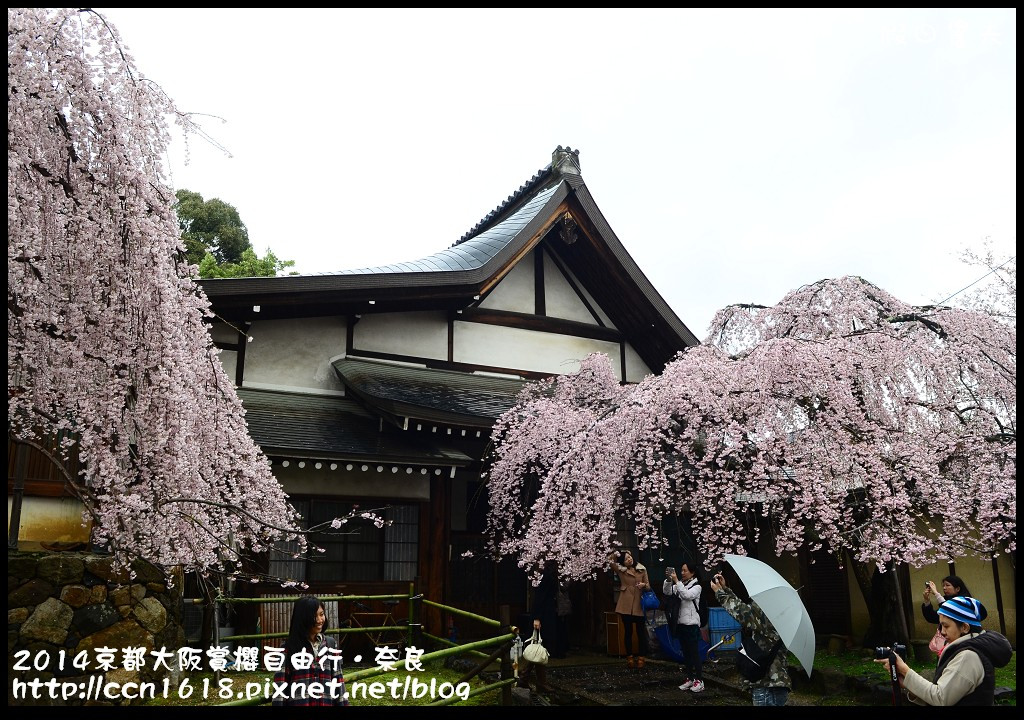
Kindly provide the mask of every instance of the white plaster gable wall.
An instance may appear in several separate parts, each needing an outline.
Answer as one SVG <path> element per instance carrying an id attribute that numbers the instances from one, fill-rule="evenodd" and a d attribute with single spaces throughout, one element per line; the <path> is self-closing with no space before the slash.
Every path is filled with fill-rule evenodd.
<path id="1" fill-rule="evenodd" d="M 482 308 L 535 314 L 535 254 L 539 250 L 534 250 L 517 263 L 480 304 Z M 548 316 L 593 324 L 597 324 L 593 316 L 570 285 L 562 272 L 545 251 L 544 256 L 545 309 Z M 570 277 L 607 327 L 615 326 L 575 276 L 570 273 Z"/>
<path id="2" fill-rule="evenodd" d="M 589 304 L 596 312 L 606 327 L 618 329 L 617 327 L 606 314 L 594 298 L 587 290 L 571 270 L 568 270 L 568 276 L 586 299 Z M 553 277 L 557 274 L 562 277 L 561 272 L 550 258 L 546 258 L 545 267 L 545 280 L 549 275 Z M 587 316 L 592 323 L 593 318 L 587 310 Z M 576 300 L 582 306 L 577 296 L 573 293 Z M 552 314 L 549 308 L 548 313 Z"/>
<path id="3" fill-rule="evenodd" d="M 345 317 L 327 317 L 298 319 L 258 321 L 253 323 L 249 332 L 253 340 L 246 345 L 243 385 L 269 385 L 291 388 L 342 391 L 343 387 L 331 366 L 330 359 L 345 352 L 347 326 Z"/>
<path id="4" fill-rule="evenodd" d="M 548 316 L 565 319 L 597 325 L 596 319 L 567 280 L 561 271 L 546 252 L 544 258 L 545 311 Z M 613 327 L 607 319 L 603 318 L 607 327 Z M 596 303 L 588 297 L 591 306 L 596 308 Z M 580 284 L 573 278 L 578 288 Z"/>
<path id="5" fill-rule="evenodd" d="M 448 353 L 447 318 L 444 312 L 408 312 L 398 313 L 363 314 L 353 328 L 353 350 L 371 351 L 445 360 Z"/>
<path id="6" fill-rule="evenodd" d="M 455 322 L 454 327 L 454 358 L 456 362 L 512 368 L 540 372 L 566 374 L 576 372 L 582 359 L 594 352 L 602 352 L 610 356 L 617 375 L 620 369 L 618 344 L 610 342 L 500 326 L 461 322 Z"/>
<path id="7" fill-rule="evenodd" d="M 626 380 L 629 382 L 638 382 L 648 375 L 652 374 L 649 368 L 628 342 L 625 347 L 626 371 Z"/>
<path id="8" fill-rule="evenodd" d="M 511 311 L 532 314 L 536 311 L 534 271 L 534 250 L 516 264 L 502 280 L 491 291 L 479 306 L 487 309 Z"/>

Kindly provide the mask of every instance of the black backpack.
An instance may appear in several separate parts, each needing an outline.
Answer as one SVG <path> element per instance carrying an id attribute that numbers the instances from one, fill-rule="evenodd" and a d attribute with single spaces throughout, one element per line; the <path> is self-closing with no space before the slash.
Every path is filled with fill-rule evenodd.
<path id="1" fill-rule="evenodd" d="M 751 632 L 744 627 L 741 634 L 741 640 L 742 650 L 736 654 L 736 667 L 741 676 L 749 682 L 758 682 L 766 676 L 782 645 L 781 639 L 776 642 L 769 651 L 762 650 L 754 640 Z"/>

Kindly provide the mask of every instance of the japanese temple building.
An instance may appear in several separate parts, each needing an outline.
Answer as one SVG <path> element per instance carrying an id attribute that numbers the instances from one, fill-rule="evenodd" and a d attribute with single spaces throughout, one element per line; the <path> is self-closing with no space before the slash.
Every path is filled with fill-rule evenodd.
<path id="1" fill-rule="evenodd" d="M 640 270 L 605 219 L 580 174 L 578 150 L 557 147 L 548 163 L 447 249 L 405 263 L 307 275 L 202 280 L 217 319 L 211 329 L 229 377 L 234 377 L 253 437 L 271 460 L 274 474 L 310 524 L 332 518 L 356 504 L 365 509 L 386 507 L 391 525 L 326 542 L 327 554 L 316 561 L 269 561 L 270 573 L 306 582 L 316 593 L 379 594 L 407 591 L 410 580 L 428 598 L 494 617 L 500 605 L 509 605 L 514 618 L 527 607 L 527 582 L 513 560 L 462 559 L 465 550 L 482 550 L 486 502 L 481 473 L 492 426 L 528 381 L 577 370 L 579 361 L 595 351 L 609 355 L 622 382 L 637 382 L 698 341 Z M 579 627 L 586 636 L 602 631 Z"/>

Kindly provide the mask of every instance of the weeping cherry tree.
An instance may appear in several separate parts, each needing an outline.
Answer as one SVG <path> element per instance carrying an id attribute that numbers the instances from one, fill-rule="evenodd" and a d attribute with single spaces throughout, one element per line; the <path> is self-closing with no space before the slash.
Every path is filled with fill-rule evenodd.
<path id="1" fill-rule="evenodd" d="M 52 460 L 60 468 L 76 453 L 82 472 L 65 476 L 67 484 L 84 505 L 84 519 L 91 522 L 93 542 L 110 546 L 122 564 L 131 556 L 202 573 L 237 569 L 241 551 L 264 552 L 278 543 L 298 540 L 300 553 L 307 548 L 296 517 L 264 456 L 248 434 L 242 405 L 223 370 L 203 320 L 210 316 L 208 300 L 190 276 L 165 166 L 169 118 L 188 133 L 204 134 L 161 90 L 140 73 L 113 26 L 93 10 L 8 9 L 8 418 L 10 439 L 46 452 L 42 438 L 64 438 Z M 332 527 L 339 529 L 350 518 L 339 518 Z"/>
<path id="2" fill-rule="evenodd" d="M 535 573 L 545 559 L 556 559 L 563 575 L 577 579 L 594 575 L 613 546 L 616 517 L 632 519 L 641 548 L 666 544 L 659 531 L 661 517 L 690 512 L 697 546 L 710 564 L 765 537 L 779 555 L 807 549 L 834 552 L 842 566 L 852 561 L 876 624 L 892 624 L 871 609 L 869 570 L 888 571 L 900 563 L 924 564 L 969 555 L 987 558 L 1015 550 L 1016 510 L 1015 328 L 985 313 L 942 307 L 912 307 L 859 277 L 843 277 L 798 288 L 773 307 L 731 306 L 715 315 L 709 342 L 680 354 L 660 373 L 632 386 L 620 386 L 605 355 L 589 357 L 575 375 L 557 377 L 529 389 L 497 423 L 489 479 L 489 538 L 493 553 L 517 555 L 522 566 Z"/>

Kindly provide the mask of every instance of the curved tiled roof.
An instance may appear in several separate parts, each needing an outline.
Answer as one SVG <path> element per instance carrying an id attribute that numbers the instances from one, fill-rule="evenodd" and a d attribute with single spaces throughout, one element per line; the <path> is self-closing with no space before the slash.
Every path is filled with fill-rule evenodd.
<path id="1" fill-rule="evenodd" d="M 380 433 L 378 417 L 370 414 L 350 398 L 302 394 L 239 388 L 237 393 L 246 411 L 245 419 L 251 436 L 267 454 L 306 457 L 363 459 L 369 457 L 389 462 L 430 465 L 463 466 L 473 462 L 471 458 L 455 448 L 447 447 L 411 436 Z"/>
<path id="2" fill-rule="evenodd" d="M 572 219 L 585 222 L 588 242 L 557 246 L 560 254 L 585 289 L 596 292 L 613 320 L 650 368 L 661 367 L 679 351 L 700 343 L 669 307 L 620 242 L 596 204 L 579 173 L 578 152 L 559 146 L 552 155 L 552 162 L 537 173 L 447 249 L 416 260 L 348 270 L 275 277 L 207 279 L 200 283 L 219 314 L 226 318 L 252 320 L 262 307 L 261 320 L 311 316 L 358 314 L 372 304 L 378 312 L 404 311 L 420 306 L 446 310 L 461 309 L 502 278 L 512 265 L 522 259 L 523 250 L 556 220 L 555 211 L 564 204 L 572 210 Z"/>
<path id="3" fill-rule="evenodd" d="M 342 358 L 331 363 L 338 375 L 349 390 L 376 408 L 396 416 L 411 417 L 424 420 L 489 428 L 498 417 L 515 405 L 517 396 L 527 383 L 523 380 L 508 378 L 478 375 L 465 372 L 400 366 L 353 358 Z"/>
<path id="4" fill-rule="evenodd" d="M 518 190 L 508 197 L 506 201 L 498 206 L 488 214 L 472 228 L 460 238 L 456 245 L 464 242 L 472 237 L 513 203 L 525 194 L 533 189 L 550 175 L 552 165 L 548 164 L 547 166 L 536 173 L 525 183 L 518 188 Z"/>
<path id="5" fill-rule="evenodd" d="M 333 274 L 363 274 L 454 271 L 479 269 L 494 257 L 534 219 L 559 186 L 555 184 L 540 192 L 507 218 L 473 237 L 466 237 L 447 249 L 418 260 L 381 266 L 339 271 Z M 514 196 L 510 196 L 509 202 L 520 197 L 526 187 L 533 187 L 529 182 Z M 489 216 L 476 226 L 485 225 Z"/>

